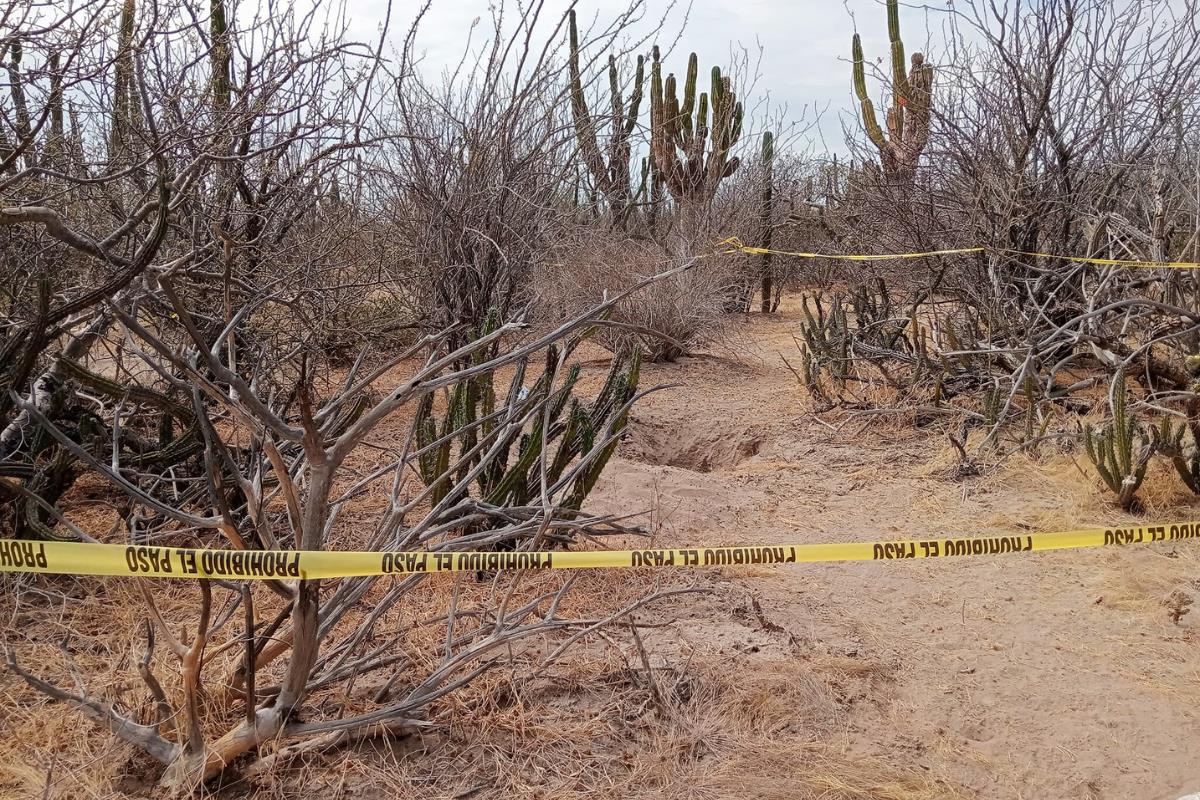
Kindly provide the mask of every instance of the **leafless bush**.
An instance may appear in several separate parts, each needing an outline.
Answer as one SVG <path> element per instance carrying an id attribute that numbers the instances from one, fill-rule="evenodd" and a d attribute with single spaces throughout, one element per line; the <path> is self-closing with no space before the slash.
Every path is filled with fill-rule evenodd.
<path id="1" fill-rule="evenodd" d="M 655 242 L 581 228 L 552 251 L 554 262 L 540 267 L 534 283 L 542 316 L 552 320 L 575 314 L 624 290 L 647 277 L 681 264 L 694 263 L 694 268 L 657 282 L 620 302 L 594 339 L 616 354 L 640 346 L 649 361 L 671 361 L 695 349 L 720 341 L 728 327 L 727 303 L 742 289 L 744 270 L 739 256 L 710 255 L 701 258 L 673 259 Z"/>
<path id="2" fill-rule="evenodd" d="M 142 8 L 99 1 L 68 10 L 28 6 L 23 18 L 9 6 L 2 33 L 9 60 L 10 98 L 0 102 L 4 135 L 0 180 L 11 203 L 0 214 L 6 252 L 3 305 L 0 305 L 0 486 L 23 535 L 246 550 L 320 550 L 338 544 L 370 549 L 434 551 L 565 542 L 627 530 L 616 519 L 591 517 L 566 497 L 582 475 L 591 483 L 620 429 L 604 425 L 528 502 L 495 504 L 464 491 L 544 410 L 552 391 L 490 410 L 471 448 L 460 447 L 446 463 L 439 495 L 409 479 L 424 450 L 410 438 L 381 444 L 373 438 L 392 419 L 408 421 L 429 394 L 545 358 L 545 351 L 612 308 L 618 298 L 581 312 L 542 334 L 507 316 L 539 234 L 555 215 L 534 193 L 558 188 L 536 171 L 546 160 L 521 161 L 523 145 L 554 141 L 556 122 L 512 114 L 513 106 L 528 111 L 562 88 L 551 86 L 555 71 L 537 65 L 523 94 L 497 88 L 509 79 L 506 39 L 492 51 L 496 69 L 464 96 L 412 90 L 413 63 L 400 63 L 400 129 L 382 125 L 387 66 L 373 46 L 348 42 L 344 33 L 287 4 L 266 4 L 244 30 L 226 18 L 220 3 Z M 472 609 L 452 605 L 420 616 L 420 626 L 445 626 L 437 644 L 408 646 L 407 631 L 385 626 L 398 608 L 420 604 L 425 575 L 323 581 L 278 577 L 251 587 L 201 579 L 189 587 L 191 602 L 177 602 L 173 587 L 143 587 L 144 645 L 131 667 L 149 698 L 146 717 L 84 679 L 69 689 L 20 656 L 22 641 L 5 641 L 7 667 L 43 694 L 72 706 L 164 766 L 161 783 L 172 790 L 190 790 L 235 767 L 255 771 L 309 749 L 414 730 L 430 706 L 501 663 L 528 663 L 512 643 L 533 636 L 551 636 L 545 665 L 587 633 L 644 604 L 639 599 L 612 618 L 570 619 L 559 610 L 573 580 L 533 589 L 519 578 L 500 579 Z M 463 179 L 467 211 L 487 209 L 470 261 L 443 250 L 439 268 L 504 265 L 491 275 L 503 284 L 423 321 L 438 325 L 409 347 L 371 359 L 360 338 L 365 307 L 392 303 L 398 294 L 386 259 L 412 250 L 386 243 L 415 232 L 387 220 L 371 198 L 376 158 L 435 135 L 452 157 L 442 166 L 422 160 L 431 150 L 407 151 L 411 180 L 393 200 L 408 209 L 431 201 L 422 191 L 441 184 L 441 166 Z M 67 492 L 76 476 L 89 473 L 107 486 L 115 513 L 109 532 L 85 531 L 71 519 Z M 313 699 L 387 670 L 378 690 L 354 708 L 320 706 Z M 454 138 L 455 114 L 471 108 L 481 131 L 497 125 L 491 149 Z M 366 521 L 347 529 L 340 522 L 365 497 L 383 498 Z M 438 273 L 430 285 L 447 303 L 464 273 Z M 80 104 L 76 130 L 59 129 L 65 99 Z M 496 314 L 489 331 L 471 330 L 472 313 Z M 624 420 L 632 397 L 622 396 L 611 420 Z M 449 217 L 427 218 L 451 241 Z M 532 236 L 527 244 L 508 237 L 506 225 Z M 470 194 L 482 187 L 492 192 L 478 207 Z M 118 19 L 114 52 L 107 20 Z"/>
<path id="3" fill-rule="evenodd" d="M 1060 255 L 1160 261 L 1194 259 L 1197 249 L 1195 126 L 1200 69 L 1196 7 L 1148 0 L 1120 7 L 1090 0 L 1022 6 L 957 5 L 946 17 L 944 49 L 929 54 L 935 71 L 930 140 L 911 183 L 899 188 L 871 164 L 869 146 L 855 151 L 866 166 L 852 170 L 832 220 L 845 245 L 863 252 L 927 250 L 982 245 L 984 253 L 911 262 L 895 271 L 887 261 L 869 268 L 907 303 L 924 296 L 924 308 L 912 307 L 904 316 L 912 330 L 921 328 L 934 362 L 975 375 L 985 396 L 974 412 L 988 431 L 983 445 L 995 446 L 1007 421 L 1026 420 L 1041 428 L 1052 409 L 1078 410 L 1073 395 L 1109 382 L 1108 374 L 1123 366 L 1150 390 L 1146 400 L 1175 412 L 1192 396 L 1184 361 L 1197 347 L 1196 285 L 1189 271 L 1087 264 Z M 954 323 L 965 309 L 970 324 Z"/>
<path id="4" fill-rule="evenodd" d="M 574 182 L 576 137 L 570 114 L 565 17 L 550 18 L 538 5 L 495 9 L 481 46 L 469 38 L 461 62 L 441 77 L 425 74 L 412 54 L 416 26 L 405 43 L 406 62 L 396 81 L 394 128 L 403 134 L 384 151 L 376 179 L 379 195 L 386 199 L 383 216 L 403 245 L 396 264 L 398 278 L 409 281 L 414 307 L 424 313 L 433 327 L 463 323 L 465 337 L 478 330 L 490 313 L 506 318 L 529 302 L 529 269 L 558 238 L 573 211 L 566 191 Z M 645 9 L 637 0 L 606 22 L 582 33 L 582 47 L 608 47 Z"/>

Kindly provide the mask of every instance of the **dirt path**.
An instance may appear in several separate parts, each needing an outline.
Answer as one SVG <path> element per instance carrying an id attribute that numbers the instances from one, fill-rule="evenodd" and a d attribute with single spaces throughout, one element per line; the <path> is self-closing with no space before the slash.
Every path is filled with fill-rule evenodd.
<path id="1" fill-rule="evenodd" d="M 1200 651 L 1195 614 L 1174 625 L 1160 601 L 1173 590 L 1196 594 L 1198 545 L 1117 551 L 1086 551 L 942 562 L 839 564 L 729 570 L 717 579 L 718 591 L 691 610 L 686 623 L 654 640 L 666 658 L 687 652 L 754 680 L 792 662 L 812 667 L 832 705 L 790 734 L 835 750 L 845 765 L 869 762 L 895 768 L 898 775 L 926 775 L 935 796 L 993 798 L 1174 798 L 1200 789 Z M 964 484 L 946 478 L 949 455 L 940 432 L 916 430 L 908 420 L 852 420 L 838 433 L 810 416 L 806 395 L 778 355 L 794 356 L 795 312 L 773 319 L 753 318 L 739 328 L 729 349 L 739 356 L 703 357 L 647 368 L 643 381 L 681 384 L 640 404 L 630 439 L 602 483 L 594 504 L 609 510 L 653 507 L 659 542 L 696 544 L 795 541 L 837 541 L 1010 531 L 1019 525 L 1041 530 L 1111 523 L 1121 519 L 1066 456 L 1016 462 Z M 780 775 L 748 775 L 729 796 L 800 796 L 779 791 Z M 1194 509 L 1157 509 L 1163 516 L 1195 516 Z M 909 797 L 876 789 L 863 796 Z"/>

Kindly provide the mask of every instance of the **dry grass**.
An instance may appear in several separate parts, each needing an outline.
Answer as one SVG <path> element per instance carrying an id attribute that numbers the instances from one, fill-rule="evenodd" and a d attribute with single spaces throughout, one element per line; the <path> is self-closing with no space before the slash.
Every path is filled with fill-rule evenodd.
<path id="1" fill-rule="evenodd" d="M 230 783 L 216 793 L 222 797 L 300 798 L 314 796 L 580 798 L 622 797 L 893 798 L 900 800 L 955 796 L 944 786 L 916 770 L 851 753 L 843 727 L 838 688 L 849 682 L 867 686 L 887 676 L 881 666 L 850 659 L 822 658 L 810 662 L 784 654 L 757 661 L 751 671 L 736 670 L 726 655 L 684 644 L 671 625 L 645 632 L 652 670 L 647 674 L 636 647 L 619 631 L 584 647 L 531 682 L 529 669 L 553 644 L 538 642 L 514 656 L 513 667 L 495 671 L 432 710 L 439 731 L 425 737 L 375 743 L 289 762 L 250 781 Z M 134 582 L 122 580 L 56 579 L 26 581 L 3 628 L 6 640 L 17 645 L 24 664 L 60 680 L 76 671 L 95 690 L 149 719 L 146 694 L 130 670 L 141 646 L 135 634 L 143 614 Z M 103 798 L 152 797 L 157 767 L 60 705 L 54 705 L 4 674 L 0 712 L 7 734 L 0 743 L 0 797 Z M 562 613 L 596 617 L 643 593 L 665 573 L 623 571 L 582 574 Z M 452 579 L 444 576 L 425 582 L 386 628 L 409 630 L 404 646 L 415 656 L 435 651 L 443 630 L 420 623 L 447 605 Z M 187 620 L 194 586 L 159 581 L 153 588 L 167 617 Z M 362 694 L 332 690 L 316 694 L 310 705 L 315 714 L 352 711 Z M 493 586 L 461 580 L 459 609 L 484 608 L 492 601 Z M 659 625 L 690 614 L 690 607 L 677 601 L 642 620 Z M 530 575 L 519 596 L 544 590 L 564 577 L 555 573 Z M 219 675 L 232 666 L 236 651 L 205 665 L 208 675 Z M 236 702 L 222 709 L 214 696 L 214 725 L 239 713 Z M 71 632 L 70 662 L 56 646 Z M 170 674 L 166 658 L 155 660 L 159 674 Z"/>

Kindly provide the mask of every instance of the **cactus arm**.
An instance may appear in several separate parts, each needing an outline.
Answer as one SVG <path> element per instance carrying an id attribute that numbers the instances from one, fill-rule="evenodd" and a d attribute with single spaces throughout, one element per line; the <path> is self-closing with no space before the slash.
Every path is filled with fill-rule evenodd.
<path id="1" fill-rule="evenodd" d="M 698 55 L 694 52 L 689 55 L 688 67 L 685 80 L 683 101 L 678 112 L 684 117 L 690 117 L 694 107 L 698 70 Z M 690 127 L 690 120 L 683 120 L 684 125 Z"/>
<path id="2" fill-rule="evenodd" d="M 635 392 L 640 370 L 640 351 L 635 351 L 629 372 L 622 376 L 623 399 L 618 409 L 606 428 L 607 442 L 580 474 L 576 477 L 572 491 L 564 503 L 567 508 L 578 510 L 595 485 L 605 467 L 619 444 L 621 432 L 627 427 L 629 416 L 629 403 Z M 589 454 L 594 452 L 595 447 L 586 450 Z"/>
<path id="3" fill-rule="evenodd" d="M 591 115 L 587 105 L 582 79 L 579 60 L 579 46 L 575 11 L 572 8 L 569 12 L 569 47 L 568 67 L 570 87 L 570 105 L 580 154 L 594 182 L 603 191 L 609 188 L 609 181 L 606 167 L 597 142 L 597 126 Z"/>
<path id="4" fill-rule="evenodd" d="M 714 66 L 710 92 L 697 92 L 698 58 L 695 53 L 690 54 L 682 88 L 683 96 L 681 103 L 677 93 L 678 84 L 673 73 L 662 79 L 658 47 L 652 49 L 651 86 L 651 152 L 653 159 L 651 178 L 659 178 L 651 186 L 665 185 L 677 202 L 711 203 L 720 181 L 734 172 L 739 164 L 738 159 L 728 159 L 728 153 L 741 134 L 743 109 L 730 87 L 730 80 Z"/>
<path id="5" fill-rule="evenodd" d="M 63 109 L 62 73 L 60 69 L 60 55 L 56 50 L 49 54 L 50 90 L 48 101 L 50 112 L 50 136 L 46 151 L 49 159 L 56 158 L 63 150 L 65 143 L 65 123 Z"/>
<path id="6" fill-rule="evenodd" d="M 1128 474 L 1132 465 L 1131 419 L 1127 417 L 1127 394 L 1124 368 L 1117 370 L 1111 389 L 1111 398 L 1113 417 L 1111 433 L 1113 463 L 1123 474 Z"/>
<path id="7" fill-rule="evenodd" d="M 855 94 L 860 101 L 867 101 L 869 97 L 866 87 L 865 78 L 865 72 L 863 51 L 859 34 L 855 33 L 852 37 L 852 77 Z"/>
<path id="8" fill-rule="evenodd" d="M 114 93 L 112 128 L 110 132 L 112 155 L 122 154 L 129 145 L 130 129 L 134 112 L 132 100 L 134 72 L 132 45 L 135 23 L 136 6 L 134 0 L 125 0 L 122 7 L 115 66 L 116 75 Z"/>
<path id="9" fill-rule="evenodd" d="M 933 76 L 932 67 L 925 65 L 922 53 L 914 53 L 911 58 L 912 69 L 906 74 L 905 47 L 900 35 L 898 0 L 887 0 L 887 11 L 892 91 L 892 101 L 885 116 L 886 133 L 880 126 L 866 87 L 864 61 L 860 37 L 856 33 L 852 40 L 853 81 L 855 94 L 859 101 L 862 121 L 869 138 L 879 151 L 885 175 L 911 180 L 921 154 L 928 143 Z"/>
<path id="10" fill-rule="evenodd" d="M 577 398 L 572 398 L 571 409 L 569 413 L 566 427 L 559 442 L 558 447 L 547 471 L 547 479 L 552 483 L 556 482 L 565 468 L 580 452 L 578 444 L 582 437 L 584 426 L 590 426 L 590 421 Z"/>
<path id="11" fill-rule="evenodd" d="M 865 72 L 863 56 L 860 38 L 856 32 L 852 40 L 853 62 L 853 79 L 855 92 L 860 103 L 861 114 L 864 127 L 872 143 L 881 151 L 886 150 L 887 146 L 887 140 L 878 122 L 873 104 L 868 95 L 865 83 Z"/>

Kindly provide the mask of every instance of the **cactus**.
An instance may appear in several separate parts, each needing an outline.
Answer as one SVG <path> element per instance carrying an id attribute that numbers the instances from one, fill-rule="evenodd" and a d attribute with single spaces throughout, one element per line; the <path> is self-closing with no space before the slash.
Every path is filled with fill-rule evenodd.
<path id="1" fill-rule="evenodd" d="M 1156 448 L 1155 438 L 1148 439 L 1141 430 L 1135 415 L 1127 409 L 1127 395 L 1125 373 L 1121 367 L 1114 377 L 1110 395 L 1112 420 L 1103 432 L 1097 434 L 1090 425 L 1084 427 L 1084 440 L 1086 453 L 1097 469 L 1103 482 L 1117 497 L 1118 504 L 1126 511 L 1140 507 L 1135 495 L 1144 479 L 1148 463 Z M 1135 445 L 1135 440 L 1140 440 L 1140 445 Z"/>
<path id="2" fill-rule="evenodd" d="M 435 505 L 447 497 L 455 481 L 450 459 L 456 442 L 460 459 L 479 444 L 481 453 L 494 445 L 496 436 L 505 437 L 495 458 L 476 477 L 478 497 L 493 506 L 520 506 L 530 504 L 539 494 L 543 469 L 550 486 L 559 481 L 577 458 L 591 454 L 591 461 L 575 475 L 562 503 L 567 510 L 579 510 L 617 446 L 619 434 L 628 423 L 628 405 L 636 391 L 640 369 L 640 352 L 636 350 L 626 357 L 615 358 L 605 384 L 589 407 L 572 393 L 580 375 L 580 365 L 570 367 L 561 386 L 554 390 L 550 382 L 560 356 L 557 346 L 547 348 L 545 372 L 527 392 L 522 386 L 526 364 L 519 364 L 506 396 L 498 399 L 490 375 L 477 376 L 455 385 L 440 423 L 434 418 L 432 393 L 423 398 L 414 421 L 414 438 L 418 446 L 418 472 L 426 485 L 434 487 L 430 499 Z M 508 419 L 520 419 L 531 414 L 532 420 L 523 429 L 501 430 L 494 411 L 509 408 Z M 481 459 L 478 455 L 465 459 L 456 474 L 460 482 Z M 567 343 L 568 353 L 578 342 Z"/>
<path id="3" fill-rule="evenodd" d="M 1170 460 L 1181 480 L 1195 494 L 1200 495 L 1200 354 L 1186 356 L 1185 367 L 1189 377 L 1193 379 L 1192 394 L 1186 405 L 1187 419 L 1176 427 L 1169 417 L 1164 418 L 1159 428 L 1154 432 L 1157 451 Z M 1185 435 L 1191 437 L 1190 447 L 1185 449 L 1183 442 Z"/>
<path id="4" fill-rule="evenodd" d="M 132 131 L 140 120 L 140 109 L 135 80 L 133 39 L 136 21 L 136 9 L 135 0 L 125 0 L 122 6 L 115 63 L 115 78 L 113 108 L 110 136 L 110 157 L 117 158 L 128 156 L 133 141 Z"/>
<path id="5" fill-rule="evenodd" d="M 659 213 L 662 202 L 663 182 L 661 175 L 657 169 L 652 158 L 646 157 L 641 160 L 639 188 L 634 198 L 634 205 L 644 209 L 643 216 L 647 229 L 652 235 L 656 233 Z"/>
<path id="6" fill-rule="evenodd" d="M 1002 407 L 1002 400 L 1000 387 L 995 383 L 984 390 L 982 400 L 983 422 L 984 428 L 990 430 L 995 428 L 1000 420 L 1000 414 Z"/>
<path id="7" fill-rule="evenodd" d="M 677 203 L 706 205 L 711 202 L 721 181 L 735 172 L 739 165 L 739 159 L 729 154 L 741 136 L 743 109 L 732 88 L 730 78 L 722 75 L 719 67 L 712 67 L 710 92 L 696 95 L 698 56 L 694 53 L 690 54 L 681 103 L 677 93 L 677 82 L 673 73 L 662 79 L 659 51 L 656 45 L 652 54 L 651 89 L 651 154 L 667 188 Z"/>
<path id="8" fill-rule="evenodd" d="M 664 183 L 661 171 L 657 167 L 653 157 L 649 157 L 644 160 L 644 168 L 648 175 L 648 183 L 649 198 L 647 203 L 645 216 L 648 230 L 652 236 L 656 235 L 658 230 L 658 220 L 663 201 Z"/>
<path id="9" fill-rule="evenodd" d="M 588 110 L 580 68 L 578 35 L 575 9 L 569 10 L 569 73 L 572 116 L 580 152 L 594 183 L 604 198 L 611 212 L 614 226 L 624 227 L 635 204 L 631 192 L 631 137 L 637 125 L 644 86 L 644 56 L 638 55 L 631 96 L 626 106 L 620 83 L 620 75 L 614 55 L 608 56 L 608 71 L 611 106 L 606 159 L 598 140 L 600 125 Z"/>
<path id="10" fill-rule="evenodd" d="M 230 81 L 231 59 L 224 0 L 211 0 L 210 13 L 211 52 L 210 57 L 211 80 L 213 95 L 213 103 L 215 111 L 222 111 L 228 109 L 230 102 Z"/>
<path id="11" fill-rule="evenodd" d="M 9 63 L 7 67 L 10 86 L 10 91 L 15 113 L 13 122 L 17 139 L 17 146 L 25 145 L 24 158 L 28 167 L 37 167 L 37 151 L 32 142 L 33 135 L 30 118 L 24 87 L 24 76 L 21 65 L 23 49 L 20 39 L 14 39 L 8 47 Z"/>
<path id="12" fill-rule="evenodd" d="M 801 306 L 806 320 L 801 325 L 801 333 L 807 350 L 817 365 L 827 369 L 839 386 L 843 388 L 849 377 L 851 335 L 842 295 L 835 295 L 831 303 L 829 313 L 825 313 L 819 294 L 814 297 L 815 317 L 806 305 Z"/>
<path id="13" fill-rule="evenodd" d="M 933 68 L 925 64 L 923 53 L 912 54 L 910 71 L 905 75 L 905 52 L 899 29 L 898 0 L 887 0 L 888 27 L 891 46 L 892 104 L 886 115 L 886 133 L 880 125 L 866 87 L 864 60 L 860 37 L 856 32 L 852 39 L 853 85 L 861 110 L 862 120 L 868 136 L 879 151 L 885 177 L 904 182 L 912 180 L 920 156 L 928 142 L 932 100 Z"/>
<path id="14" fill-rule="evenodd" d="M 1184 484 L 1195 494 L 1200 495 L 1200 420 L 1191 419 L 1176 426 L 1169 417 L 1164 417 L 1159 428 L 1154 431 L 1156 450 L 1170 461 Z M 1185 434 L 1191 437 L 1190 447 L 1185 448 L 1183 441 Z"/>
<path id="15" fill-rule="evenodd" d="M 50 90 L 48 101 L 50 116 L 50 132 L 45 149 L 47 160 L 53 164 L 65 149 L 65 119 L 63 109 L 62 73 L 60 67 L 60 54 L 56 51 L 52 51 L 49 55 L 48 64 L 50 75 Z"/>
<path id="16" fill-rule="evenodd" d="M 773 301 L 773 288 L 772 255 L 769 251 L 772 244 L 773 220 L 774 145 L 774 138 L 772 133 L 768 131 L 763 134 L 762 140 L 761 157 L 763 173 L 763 180 L 760 211 L 760 246 L 768 251 L 761 255 L 761 313 L 771 313 L 777 307 Z"/>
<path id="17" fill-rule="evenodd" d="M 800 370 L 796 369 L 784 358 L 784 363 L 805 387 L 816 404 L 817 410 L 828 410 L 840 402 L 850 376 L 850 337 L 847 319 L 841 295 L 834 295 L 827 315 L 822 302 L 822 295 L 817 293 L 812 296 L 816 314 L 809 310 L 807 303 L 801 304 L 805 319 L 800 326 L 801 338 L 795 340 L 801 356 Z M 836 402 L 826 389 L 823 378 L 827 373 L 838 395 Z"/>

